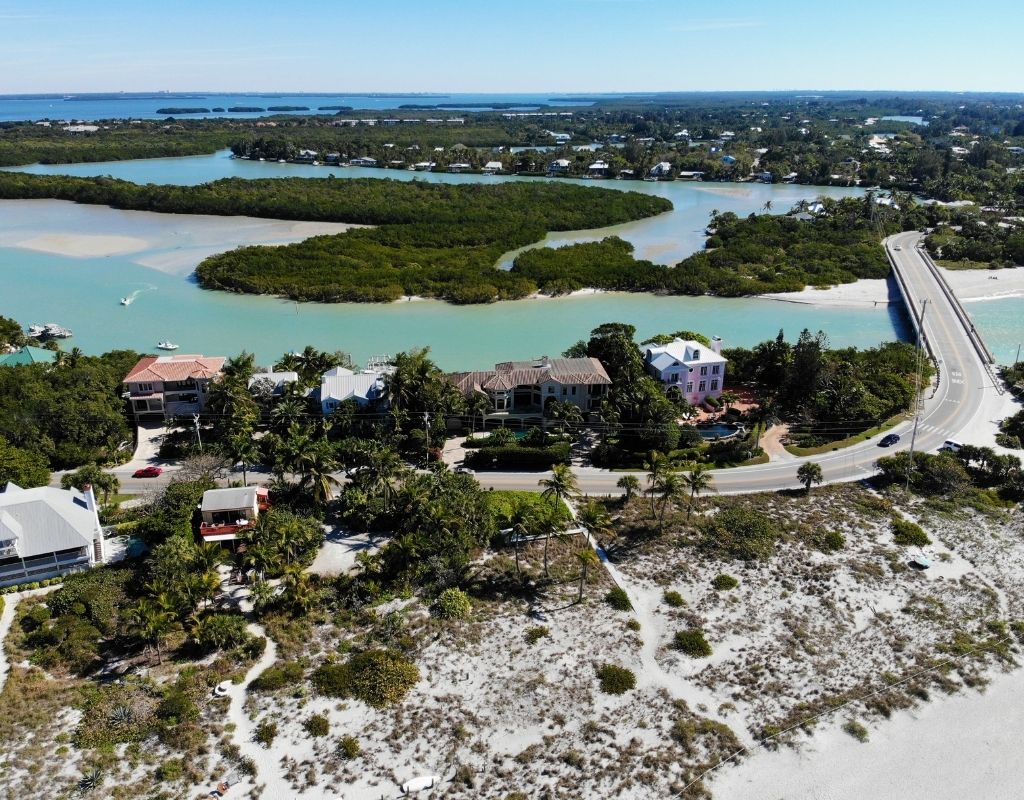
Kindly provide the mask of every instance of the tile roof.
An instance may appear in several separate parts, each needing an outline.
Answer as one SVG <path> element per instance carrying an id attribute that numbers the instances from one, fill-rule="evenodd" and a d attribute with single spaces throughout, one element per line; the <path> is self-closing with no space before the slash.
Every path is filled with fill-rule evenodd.
<path id="1" fill-rule="evenodd" d="M 589 358 L 560 358 L 554 359 L 542 358 L 530 361 L 515 361 L 496 364 L 494 370 L 478 371 L 454 374 L 449 377 L 463 393 L 475 390 L 494 391 L 509 391 L 518 386 L 530 386 L 549 381 L 567 385 L 610 385 L 611 381 L 599 359 Z"/>
<path id="2" fill-rule="evenodd" d="M 125 378 L 123 382 L 158 381 L 179 381 L 189 379 L 211 379 L 220 373 L 225 361 L 225 357 L 207 357 L 200 355 L 176 355 L 172 356 L 147 356 L 142 358 Z"/>

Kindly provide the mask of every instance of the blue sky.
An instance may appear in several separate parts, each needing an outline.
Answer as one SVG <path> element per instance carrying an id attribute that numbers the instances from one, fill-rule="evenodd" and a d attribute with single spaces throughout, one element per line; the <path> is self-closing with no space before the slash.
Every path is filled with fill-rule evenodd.
<path id="1" fill-rule="evenodd" d="M 994 0 L 981 4 L 935 0 L 824 0 L 805 2 L 653 0 L 521 0 L 505 3 L 463 0 L 307 0 L 283 3 L 260 0 L 0 0 L 0 93 L 169 90 L 543 92 L 781 89 L 926 89 L 1024 91 L 1024 17 L 1019 0 Z"/>

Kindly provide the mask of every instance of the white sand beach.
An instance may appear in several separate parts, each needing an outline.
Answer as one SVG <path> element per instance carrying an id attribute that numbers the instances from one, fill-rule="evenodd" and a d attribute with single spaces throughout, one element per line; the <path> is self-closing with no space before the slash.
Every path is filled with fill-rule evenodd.
<path id="1" fill-rule="evenodd" d="M 885 279 L 864 279 L 853 283 L 824 288 L 808 287 L 799 292 L 765 294 L 760 297 L 784 302 L 839 307 L 859 307 L 880 305 L 902 301 L 895 286 Z M 998 270 L 941 270 L 957 296 L 964 302 L 980 301 L 1008 297 L 1024 297 L 1024 267 Z"/>
<path id="2" fill-rule="evenodd" d="M 892 719 L 872 727 L 869 741 L 862 744 L 834 725 L 821 731 L 799 749 L 784 748 L 776 752 L 761 750 L 736 765 L 727 765 L 710 784 L 715 796 L 735 800 L 856 800 L 897 796 L 903 800 L 951 800 L 970 797 L 1017 798 L 1024 778 L 1024 765 L 1018 757 L 1024 730 L 1024 676 L 1019 672 L 996 677 L 984 694 L 968 693 L 938 698 L 911 711 L 897 712 Z"/>

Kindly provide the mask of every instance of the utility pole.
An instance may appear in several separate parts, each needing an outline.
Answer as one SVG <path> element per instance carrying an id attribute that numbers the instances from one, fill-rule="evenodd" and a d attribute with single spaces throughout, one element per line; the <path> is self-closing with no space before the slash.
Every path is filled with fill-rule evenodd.
<path id="1" fill-rule="evenodd" d="M 426 450 L 425 457 L 425 464 L 429 467 L 430 436 L 429 425 L 429 412 L 424 411 L 423 416 L 425 431 Z"/>
<path id="2" fill-rule="evenodd" d="M 200 414 L 194 412 L 193 416 L 194 424 L 194 430 L 197 442 L 201 453 L 203 449 L 201 438 L 199 421 L 200 423 Z"/>
<path id="3" fill-rule="evenodd" d="M 907 473 L 906 490 L 909 491 L 912 472 L 914 467 L 914 453 L 922 403 L 921 392 L 921 378 L 923 350 L 921 346 L 923 335 L 923 323 L 928 300 L 927 298 L 922 301 L 922 307 L 918 322 L 916 377 L 915 416 L 912 434 Z"/>
<path id="4" fill-rule="evenodd" d="M 1015 358 L 1014 365 L 1021 362 L 1020 361 L 1021 343 L 1018 344 L 1017 353 Z"/>

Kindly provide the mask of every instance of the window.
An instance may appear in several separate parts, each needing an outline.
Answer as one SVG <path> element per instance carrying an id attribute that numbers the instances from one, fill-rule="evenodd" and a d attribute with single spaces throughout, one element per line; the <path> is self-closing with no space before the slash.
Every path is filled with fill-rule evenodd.
<path id="1" fill-rule="evenodd" d="M 719 382 L 716 378 L 711 381 L 711 390 L 713 391 L 718 389 L 719 387 Z"/>
<path id="2" fill-rule="evenodd" d="M 688 393 L 692 393 L 693 389 L 693 383 L 694 382 L 690 381 L 686 383 L 686 392 Z"/>
<path id="3" fill-rule="evenodd" d="M 699 384 L 699 392 L 705 392 L 706 390 L 706 381 L 700 381 Z"/>
<path id="4" fill-rule="evenodd" d="M 705 377 L 708 373 L 708 367 L 703 365 L 700 369 L 700 375 Z"/>
<path id="5" fill-rule="evenodd" d="M 573 386 L 572 388 L 571 386 L 571 393 L 574 397 L 577 393 L 577 387 Z"/>
<path id="6" fill-rule="evenodd" d="M 562 396 L 566 396 L 567 394 L 567 388 L 563 386 L 561 390 L 561 394 Z"/>
<path id="7" fill-rule="evenodd" d="M 712 368 L 712 374 L 716 374 L 714 375 L 720 374 L 720 365 L 715 364 Z"/>
<path id="8" fill-rule="evenodd" d="M 693 353 L 692 360 L 697 361 L 701 360 L 700 359 L 700 351 L 698 350 L 694 350 Z"/>
<path id="9" fill-rule="evenodd" d="M 678 383 L 679 379 L 679 373 L 673 373 L 669 375 L 669 382 L 674 383 Z"/>
<path id="10" fill-rule="evenodd" d="M 150 392 L 154 389 L 152 383 L 138 383 L 138 391 L 145 392 Z"/>
<path id="11" fill-rule="evenodd" d="M 554 387 L 552 386 L 548 386 L 547 391 L 549 394 L 553 394 L 554 392 Z"/>

